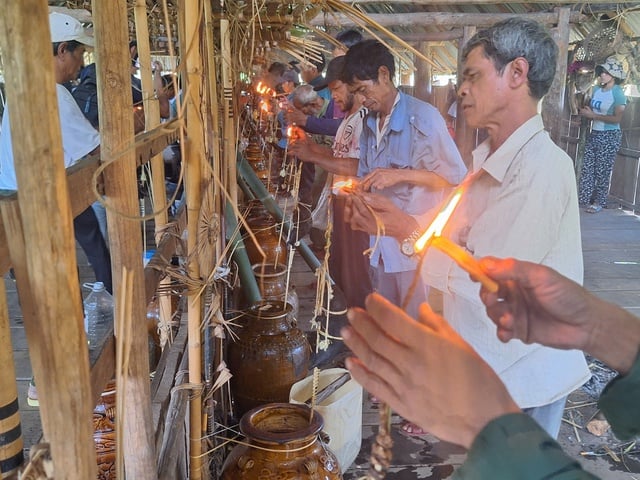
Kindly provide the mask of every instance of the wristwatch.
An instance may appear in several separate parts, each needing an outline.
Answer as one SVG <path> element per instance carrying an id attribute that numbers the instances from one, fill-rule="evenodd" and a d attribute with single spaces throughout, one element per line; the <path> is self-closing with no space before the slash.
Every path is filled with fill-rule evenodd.
<path id="1" fill-rule="evenodd" d="M 400 247 L 401 252 L 405 255 L 409 257 L 413 256 L 416 253 L 415 248 L 415 243 L 420 236 L 422 232 L 420 228 L 415 229 L 410 235 L 401 242 Z"/>

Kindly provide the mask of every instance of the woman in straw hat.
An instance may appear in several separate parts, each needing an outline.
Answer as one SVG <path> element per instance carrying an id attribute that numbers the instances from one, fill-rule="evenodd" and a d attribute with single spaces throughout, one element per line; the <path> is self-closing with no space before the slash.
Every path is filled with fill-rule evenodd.
<path id="1" fill-rule="evenodd" d="M 620 128 L 620 124 L 627 101 L 620 84 L 624 81 L 626 74 L 622 62 L 612 56 L 607 58 L 605 62 L 597 66 L 595 70 L 599 85 L 595 87 L 590 104 L 579 111 L 585 117 L 593 120 L 591 133 L 587 139 L 580 178 L 579 195 L 580 204 L 586 206 L 587 213 L 599 213 L 605 205 L 609 189 L 610 179 L 615 159 L 621 144 L 622 133 Z"/>

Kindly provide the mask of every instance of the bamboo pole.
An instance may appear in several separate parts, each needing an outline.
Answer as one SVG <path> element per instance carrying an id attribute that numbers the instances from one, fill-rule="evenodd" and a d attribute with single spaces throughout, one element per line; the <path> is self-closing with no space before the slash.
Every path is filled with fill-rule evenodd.
<path id="1" fill-rule="evenodd" d="M 478 27 L 487 27 L 502 20 L 514 17 L 531 19 L 543 24 L 556 24 L 558 14 L 551 12 L 517 13 L 459 13 L 437 12 L 414 12 L 414 13 L 376 14 L 366 14 L 370 20 L 384 27 L 397 26 L 409 27 L 419 25 L 425 25 L 447 27 L 463 27 L 467 25 L 474 25 Z M 341 13 L 332 13 L 329 24 L 337 24 L 344 28 L 361 26 L 348 15 Z M 309 24 L 315 26 L 323 26 L 327 23 L 327 17 L 323 13 L 310 20 Z M 582 22 L 586 17 L 578 12 L 572 12 L 570 16 L 570 23 Z"/>
<path id="2" fill-rule="evenodd" d="M 0 47 L 5 65 L 12 65 L 5 73 L 8 108 L 12 113 L 10 121 L 18 190 L 18 208 L 11 214 L 3 207 L 3 216 L 13 260 L 22 277 L 20 286 L 27 290 L 25 300 L 38 299 L 26 307 L 24 321 L 32 364 L 37 380 L 43 431 L 50 445 L 57 479 L 81 479 L 96 478 L 97 472 L 92 436 L 92 411 L 88 351 L 82 325 L 82 311 L 70 205 L 66 184 L 48 17 L 48 6 L 46 0 L 10 0 L 3 3 L 3 11 L 0 17 Z"/>
<path id="3" fill-rule="evenodd" d="M 414 96 L 426 102 L 430 102 L 432 93 L 432 76 L 431 74 L 432 68 L 431 64 L 423 61 L 418 57 L 415 59 L 416 65 Z M 430 45 L 426 42 L 421 42 L 415 47 L 425 56 L 430 58 L 431 52 Z"/>
<path id="4" fill-rule="evenodd" d="M 221 69 L 224 100 L 223 103 L 224 123 L 223 134 L 225 141 L 224 146 L 224 162 L 227 170 L 226 172 L 225 185 L 234 204 L 238 204 L 236 176 L 236 135 L 233 114 L 233 86 L 230 38 L 230 25 L 227 19 L 220 19 L 221 51 L 222 67 Z"/>
<path id="5" fill-rule="evenodd" d="M 202 25 L 201 16 L 204 8 L 201 0 L 193 0 L 185 3 L 184 15 L 185 19 L 185 39 L 186 51 L 182 56 L 185 61 L 188 85 L 187 90 L 188 94 L 185 99 L 187 128 L 185 155 L 186 193 L 188 221 L 187 227 L 188 233 L 187 243 L 188 255 L 187 271 L 191 279 L 200 279 L 200 271 L 197 254 L 198 221 L 201 204 L 202 174 L 202 162 L 204 158 L 204 142 L 205 134 L 201 108 L 202 94 L 202 79 L 203 69 L 200 38 Z M 188 333 L 189 381 L 195 388 L 202 387 L 201 349 L 201 334 L 200 330 L 201 314 L 201 298 L 197 291 L 191 288 L 188 294 Z M 190 445 L 189 479 L 198 480 L 202 478 L 201 438 L 202 434 L 202 400 L 201 391 L 194 391 L 189 401 Z"/>
<path id="6" fill-rule="evenodd" d="M 146 0 L 136 0 L 134 15 L 136 27 L 136 35 L 138 54 L 141 61 L 141 74 L 143 101 L 145 116 L 145 129 L 149 131 L 160 124 L 160 113 L 158 100 L 154 93 L 154 88 L 152 76 L 148 26 L 146 6 Z M 166 203 L 166 195 L 164 177 L 164 164 L 161 152 L 152 158 L 151 162 L 152 176 L 153 206 L 154 210 Z M 163 209 L 161 213 L 157 214 L 154 219 L 156 235 L 168 221 L 167 212 Z"/>
<path id="7" fill-rule="evenodd" d="M 103 160 L 116 162 L 104 170 L 105 190 L 109 206 L 107 210 L 109 234 L 114 274 L 114 297 L 116 301 L 115 319 L 122 318 L 124 305 L 118 301 L 122 296 L 122 269 L 126 268 L 132 277 L 131 336 L 127 339 L 130 356 L 126 378 L 122 385 L 117 386 L 126 402 L 121 408 L 124 413 L 123 418 L 118 418 L 118 428 L 122 429 L 123 443 L 116 446 L 123 451 L 126 474 L 130 479 L 143 480 L 156 478 L 156 471 L 149 382 L 148 340 L 146 327 L 145 286 L 142 259 L 142 243 L 139 223 L 123 216 L 139 216 L 130 72 L 130 56 L 126 47 L 128 43 L 126 0 L 93 0 L 93 16 L 96 38 L 96 45 L 101 134 L 101 152 Z"/>
<path id="8" fill-rule="evenodd" d="M 542 113 L 545 125 L 548 130 L 553 141 L 558 145 L 562 135 L 561 127 L 564 116 L 564 108 L 567 68 L 568 59 L 567 54 L 570 37 L 570 27 L 569 23 L 570 11 L 569 7 L 563 7 L 555 10 L 558 17 L 557 27 L 551 31 L 554 40 L 558 46 L 558 57 L 556 61 L 556 70 L 554 79 L 549 91 L 543 100 L 542 107 Z"/>
<path id="9" fill-rule="evenodd" d="M 213 171 L 221 180 L 222 176 L 222 153 L 220 141 L 220 136 L 221 128 L 219 115 L 218 102 L 219 99 L 217 85 L 218 77 L 217 67 L 215 59 L 215 46 L 213 38 L 213 16 L 211 2 L 204 2 L 206 54 L 207 82 L 211 124 L 211 135 L 210 156 L 213 162 Z M 218 184 L 214 182 L 214 201 L 213 206 L 215 212 L 221 212 L 224 204 L 224 200 L 223 196 L 219 190 Z M 219 257 L 222 250 L 221 240 L 217 245 L 216 258 Z"/>
<path id="10" fill-rule="evenodd" d="M 146 0 L 136 0 L 134 15 L 136 27 L 136 38 L 139 58 L 141 59 L 141 75 L 143 95 L 143 101 L 145 116 L 145 129 L 150 130 L 161 124 L 158 96 L 152 94 L 154 90 L 152 75 Z M 162 151 L 151 158 L 151 180 L 153 196 L 153 202 L 152 207 L 154 211 L 158 211 L 160 206 L 165 205 L 167 200 L 165 186 L 164 163 Z M 171 279 L 166 276 L 159 281 L 158 290 L 162 292 L 158 295 L 159 321 L 164 331 L 171 321 L 172 316 L 171 297 L 169 290 Z M 163 209 L 154 217 L 156 246 L 160 241 L 160 237 L 168 220 L 167 209 Z"/>
<path id="11" fill-rule="evenodd" d="M 23 464 L 23 440 L 21 430 L 21 421 L 19 409 L 15 367 L 10 331 L 10 324 L 5 285 L 4 280 L 0 280 L 0 365 L 2 365 L 3 373 L 0 377 L 0 478 L 7 478 Z"/>

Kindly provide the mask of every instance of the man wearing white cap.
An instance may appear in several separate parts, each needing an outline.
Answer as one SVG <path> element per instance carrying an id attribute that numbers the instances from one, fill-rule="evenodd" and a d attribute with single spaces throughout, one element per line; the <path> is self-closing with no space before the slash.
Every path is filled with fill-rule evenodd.
<path id="1" fill-rule="evenodd" d="M 82 66 L 85 47 L 94 45 L 93 38 L 87 34 L 81 23 L 71 16 L 56 12 L 50 12 L 49 19 L 54 60 L 54 70 L 65 168 L 74 164 L 87 155 L 99 151 L 100 135 L 85 117 L 69 91 L 62 84 L 77 78 L 79 71 Z M 96 280 L 104 283 L 106 289 L 111 293 L 112 289 L 111 263 L 109 250 L 101 233 L 94 210 L 90 206 L 74 219 L 74 231 L 76 239 L 83 249 L 94 271 Z M 5 109 L 0 132 L 0 189 L 14 190 L 18 188 L 15 171 L 8 109 Z M 27 401 L 30 406 L 38 406 L 37 390 L 32 379 L 29 386 Z"/>
<path id="2" fill-rule="evenodd" d="M 71 166 L 90 153 L 95 153 L 99 150 L 100 136 L 84 116 L 71 94 L 62 84 L 76 78 L 82 65 L 86 46 L 94 46 L 93 38 L 87 34 L 81 23 L 72 16 L 52 11 L 49 16 L 53 53 L 54 69 L 65 167 Z M 74 219 L 75 236 L 85 252 L 95 272 L 96 280 L 102 281 L 110 293 L 112 284 L 110 255 L 100 231 L 93 209 L 89 207 Z M 15 171 L 9 117 L 9 109 L 5 109 L 0 137 L 0 190 L 18 190 Z"/>
<path id="3" fill-rule="evenodd" d="M 586 143 L 580 179 L 579 192 L 579 201 L 581 205 L 587 206 L 586 213 L 598 213 L 606 206 L 611 174 L 616 157 L 621 145 L 622 133 L 620 126 L 627 100 L 620 85 L 626 77 L 622 62 L 612 55 L 606 59 L 604 63 L 597 66 L 595 72 L 599 83 L 594 89 L 590 105 L 579 110 L 581 115 L 592 120 L 592 129 Z"/>

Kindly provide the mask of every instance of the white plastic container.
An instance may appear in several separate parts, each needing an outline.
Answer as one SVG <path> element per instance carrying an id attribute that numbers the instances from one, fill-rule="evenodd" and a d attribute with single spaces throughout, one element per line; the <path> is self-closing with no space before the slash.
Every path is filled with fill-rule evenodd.
<path id="1" fill-rule="evenodd" d="M 323 430 L 330 438 L 328 446 L 336 456 L 343 473 L 350 467 L 360 451 L 362 436 L 362 399 L 363 391 L 361 386 L 352 379 L 349 381 L 324 400 L 321 404 L 316 406 L 316 411 L 324 418 L 324 426 Z M 303 403 L 311 397 L 313 385 L 313 376 L 309 376 L 293 385 L 290 392 L 290 403 Z M 341 368 L 335 368 L 320 371 L 318 391 L 348 371 Z"/>

